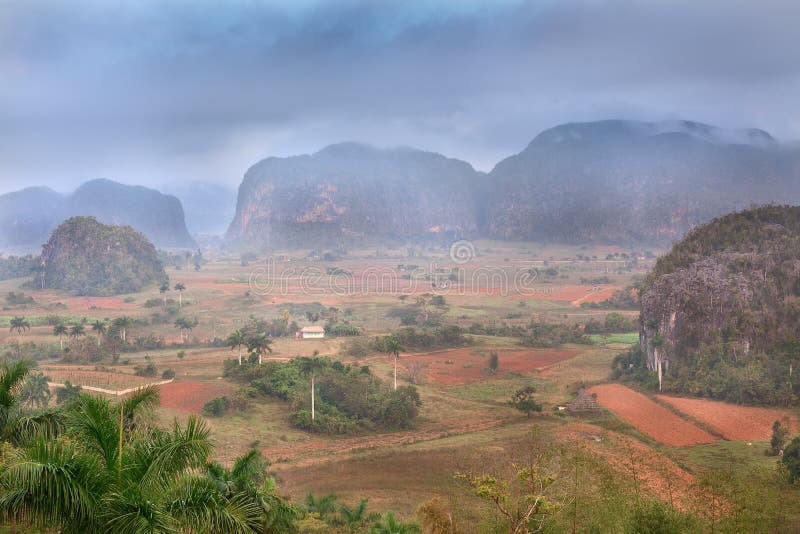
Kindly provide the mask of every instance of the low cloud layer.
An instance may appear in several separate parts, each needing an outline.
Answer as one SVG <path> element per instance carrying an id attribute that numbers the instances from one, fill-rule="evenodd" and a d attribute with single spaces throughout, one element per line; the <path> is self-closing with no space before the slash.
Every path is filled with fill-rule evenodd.
<path id="1" fill-rule="evenodd" d="M 10 0 L 0 7 L 0 190 L 45 183 L 64 190 L 86 179 L 102 177 L 150 185 L 199 180 L 237 185 L 247 167 L 262 157 L 310 152 L 342 140 L 366 141 L 379 146 L 412 145 L 464 159 L 484 170 L 525 146 L 540 130 L 565 122 L 617 117 L 654 120 L 684 118 L 731 127 L 761 127 L 784 139 L 800 139 L 800 45 L 795 35 L 800 5 L 790 1 L 530 1 L 464 0 L 448 2 L 287 0 L 283 2 L 224 1 L 108 2 L 100 0 L 75 2 Z"/>

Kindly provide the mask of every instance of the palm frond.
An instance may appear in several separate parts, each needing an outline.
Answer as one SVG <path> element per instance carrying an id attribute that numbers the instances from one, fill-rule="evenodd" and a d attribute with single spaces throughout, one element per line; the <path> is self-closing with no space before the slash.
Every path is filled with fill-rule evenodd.
<path id="1" fill-rule="evenodd" d="M 137 443 L 135 447 L 133 472 L 140 484 L 144 485 L 168 483 L 188 468 L 201 468 L 206 464 L 213 447 L 208 438 L 209 430 L 205 423 L 192 415 L 187 422 L 185 430 L 175 421 L 172 432 L 161 432 L 156 434 L 150 439 Z"/>
<path id="2" fill-rule="evenodd" d="M 258 505 L 243 494 L 238 494 L 229 499 L 221 495 L 213 481 L 200 477 L 185 475 L 179 479 L 170 493 L 169 511 L 179 525 L 193 532 L 216 533 L 251 533 L 257 530 L 261 522 L 261 511 Z"/>
<path id="3" fill-rule="evenodd" d="M 65 414 L 66 429 L 79 440 L 82 446 L 101 455 L 104 459 L 106 468 L 110 470 L 116 466 L 118 454 L 119 425 L 117 416 L 108 400 L 87 394 L 79 394 Z"/>
<path id="4" fill-rule="evenodd" d="M 93 457 L 78 454 L 74 446 L 62 440 L 51 440 L 39 435 L 22 449 L 14 451 L 6 460 L 6 466 L 0 477 L 0 483 L 4 490 L 0 499 L 0 511 L 4 516 L 26 524 L 42 527 L 83 525 L 87 527 L 95 522 L 97 513 L 97 497 L 107 482 L 101 466 Z"/>

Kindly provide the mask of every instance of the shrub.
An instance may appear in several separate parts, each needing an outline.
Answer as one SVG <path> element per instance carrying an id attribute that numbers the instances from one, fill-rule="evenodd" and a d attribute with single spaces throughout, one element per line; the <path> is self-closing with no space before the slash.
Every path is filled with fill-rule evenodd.
<path id="1" fill-rule="evenodd" d="M 204 406 L 202 411 L 205 416 L 219 417 L 224 414 L 230 407 L 230 402 L 226 396 L 220 396 L 222 397 L 217 397 L 207 402 Z"/>
<path id="2" fill-rule="evenodd" d="M 147 377 L 153 377 L 158 376 L 158 372 L 156 367 L 151 361 L 145 366 L 138 366 L 138 365 L 134 367 L 134 373 L 136 376 Z"/>
<path id="3" fill-rule="evenodd" d="M 167 369 L 163 371 L 162 375 L 162 379 L 169 380 L 169 379 L 173 379 L 175 376 L 175 371 L 171 369 Z"/>

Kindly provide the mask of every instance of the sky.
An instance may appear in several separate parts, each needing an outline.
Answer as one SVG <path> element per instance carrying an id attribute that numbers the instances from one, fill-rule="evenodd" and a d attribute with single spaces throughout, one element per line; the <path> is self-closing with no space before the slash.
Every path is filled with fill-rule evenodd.
<path id="1" fill-rule="evenodd" d="M 312 153 L 329 144 L 349 140 L 385 147 L 412 146 L 466 160 L 486 172 L 502 159 L 523 149 L 540 131 L 562 123 L 613 118 L 649 120 L 693 119 L 729 128 L 759 127 L 786 141 L 800 140 L 800 41 L 797 37 L 800 2 L 771 0 L 531 0 L 384 0 L 380 1 L 332 0 L 137 0 L 0 0 L 0 192 L 30 185 L 48 185 L 63 192 L 88 179 L 101 178 L 153 186 L 204 181 L 237 187 L 248 167 L 265 157 Z"/>

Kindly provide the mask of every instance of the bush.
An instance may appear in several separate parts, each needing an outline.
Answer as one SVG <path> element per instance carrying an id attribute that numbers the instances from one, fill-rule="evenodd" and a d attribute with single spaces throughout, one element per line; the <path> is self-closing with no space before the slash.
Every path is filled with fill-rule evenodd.
<path id="1" fill-rule="evenodd" d="M 222 397 L 217 397 L 207 402 L 204 406 L 202 411 L 205 416 L 219 417 L 224 414 L 230 407 L 230 402 L 226 396 L 220 396 Z"/>
<path id="2" fill-rule="evenodd" d="M 169 379 L 173 379 L 175 377 L 175 373 L 174 370 L 170 369 L 166 369 L 162 374 L 162 379 L 169 380 Z"/>
<path id="3" fill-rule="evenodd" d="M 156 367 L 151 361 L 145 366 L 138 366 L 138 365 L 134 367 L 134 373 L 136 376 L 147 377 L 153 377 L 158 376 L 158 372 Z"/>

